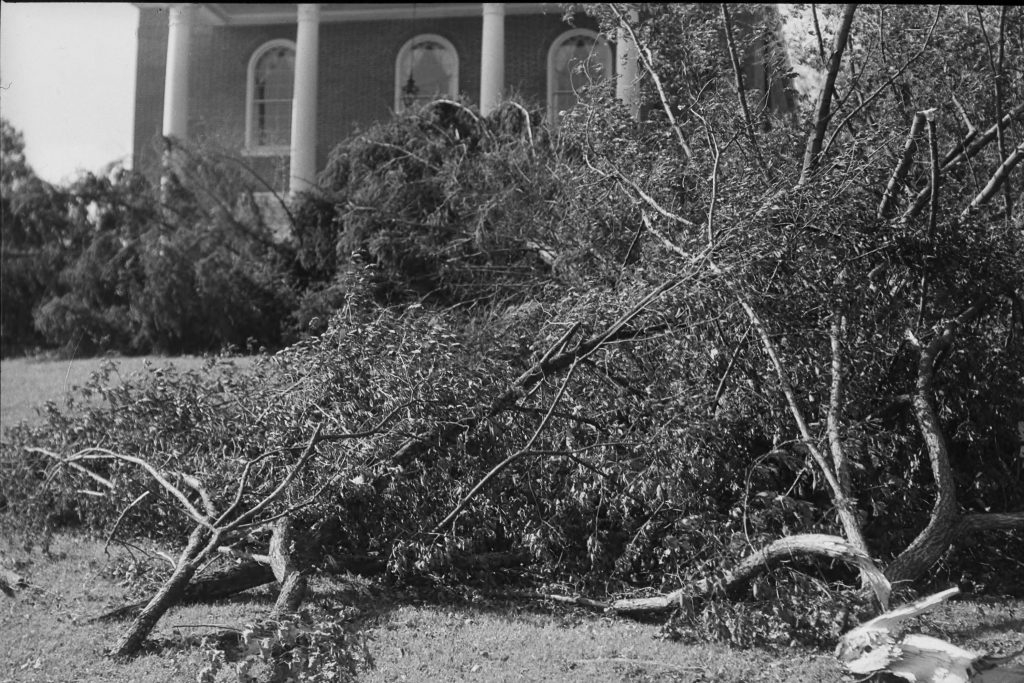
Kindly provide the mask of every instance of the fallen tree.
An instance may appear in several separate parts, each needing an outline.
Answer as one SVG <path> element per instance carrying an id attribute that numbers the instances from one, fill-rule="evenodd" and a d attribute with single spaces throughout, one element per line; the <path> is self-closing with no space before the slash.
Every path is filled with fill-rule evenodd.
<path id="1" fill-rule="evenodd" d="M 739 53 L 763 49 L 776 78 L 788 72 L 759 38 L 774 31 L 770 17 L 749 32 L 730 10 L 685 6 L 646 9 L 635 16 L 612 4 L 596 11 L 608 32 L 621 30 L 638 44 L 653 112 L 642 127 L 596 87 L 554 132 L 525 126 L 520 139 L 452 103 L 359 139 L 332 160 L 332 173 L 350 172 L 334 187 L 325 179 L 324 211 L 362 218 L 324 252 L 336 259 L 339 245 L 367 244 L 368 265 L 350 264 L 343 307 L 324 332 L 273 357 L 271 379 L 248 377 L 229 387 L 159 378 L 152 386 L 107 393 L 112 408 L 40 437 L 49 445 L 19 450 L 20 480 L 59 485 L 95 527 L 190 539 L 172 577 L 116 650 L 131 653 L 168 605 L 276 580 L 284 586 L 275 612 L 295 610 L 311 571 L 362 570 L 394 580 L 456 580 L 512 562 L 530 564 L 537 594 L 630 616 L 658 614 L 788 580 L 782 566 L 796 566 L 839 587 L 858 575 L 883 610 L 890 592 L 931 577 L 952 548 L 985 532 L 1002 532 L 1019 548 L 1024 517 L 1014 417 L 1019 415 L 1024 323 L 1019 276 L 1024 245 L 992 198 L 1016 192 L 1014 147 L 1020 104 L 992 106 L 970 69 L 945 57 L 971 51 L 976 18 L 943 9 L 911 7 L 876 13 L 851 5 L 835 10 L 831 55 L 820 42 L 826 74 L 805 122 L 752 103 L 766 100 L 737 67 Z M 414 258 L 442 234 L 459 245 L 459 274 L 441 246 L 427 259 L 445 290 L 444 307 L 432 307 L 429 294 L 411 305 L 381 307 L 374 299 L 384 278 L 412 278 Z M 479 272 L 523 261 L 486 261 L 493 246 L 544 253 L 549 271 L 528 286 L 534 300 L 496 298 Z M 198 572 L 225 553 L 243 561 L 214 580 Z M 952 109 L 970 111 L 976 124 L 962 137 L 949 122 Z M 256 524 L 276 530 L 253 546 L 235 542 Z M 523 197 L 506 223 L 501 208 L 514 195 Z M 527 276 L 516 270 L 502 286 L 511 291 Z M 316 524 L 329 520 L 337 531 L 321 536 Z M 957 571 L 984 571 L 967 557 Z M 677 27 L 702 27 L 680 42 Z M 472 297 L 451 305 L 464 283 Z M 6 495 L 17 510 L 31 497 Z M 109 453 L 80 449 L 103 442 Z"/>

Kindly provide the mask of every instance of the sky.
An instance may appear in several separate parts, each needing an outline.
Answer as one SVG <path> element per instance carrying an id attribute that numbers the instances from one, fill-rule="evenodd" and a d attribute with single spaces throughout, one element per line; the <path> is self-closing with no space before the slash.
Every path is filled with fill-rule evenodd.
<path id="1" fill-rule="evenodd" d="M 133 104 L 138 18 L 138 9 L 127 3 L 48 3 L 0 2 L 0 115 L 24 134 L 26 158 L 38 176 L 53 183 L 66 183 L 83 171 L 101 172 L 109 163 L 121 160 L 129 165 L 132 149 Z"/>

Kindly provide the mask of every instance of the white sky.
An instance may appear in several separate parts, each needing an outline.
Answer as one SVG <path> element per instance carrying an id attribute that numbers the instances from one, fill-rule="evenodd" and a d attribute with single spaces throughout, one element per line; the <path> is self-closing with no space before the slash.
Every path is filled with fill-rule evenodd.
<path id="1" fill-rule="evenodd" d="M 0 114 L 25 135 L 27 161 L 41 178 L 58 183 L 73 179 L 81 170 L 98 171 L 111 162 L 121 160 L 130 163 L 132 147 L 133 107 L 138 18 L 138 9 L 127 3 L 48 3 L 0 2 Z"/>

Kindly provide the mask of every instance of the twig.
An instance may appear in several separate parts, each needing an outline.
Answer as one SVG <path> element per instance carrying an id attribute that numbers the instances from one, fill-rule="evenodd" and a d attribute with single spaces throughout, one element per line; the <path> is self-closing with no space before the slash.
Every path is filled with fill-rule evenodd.
<path id="1" fill-rule="evenodd" d="M 570 367 L 557 393 L 544 417 L 525 446 L 505 459 L 493 468 L 477 483 L 444 519 L 433 528 L 431 534 L 437 534 L 458 516 L 471 499 L 495 476 L 502 471 L 515 460 L 530 451 L 534 443 L 550 421 L 557 406 L 565 392 L 575 369 L 578 365 L 580 359 L 576 359 Z"/>
<path id="2" fill-rule="evenodd" d="M 150 495 L 151 492 L 147 490 L 135 498 L 120 514 L 116 520 L 107 537 L 104 544 L 103 549 L 104 554 L 108 554 L 108 548 L 119 526 L 129 511 Z"/>
<path id="3" fill-rule="evenodd" d="M 942 12 L 942 7 L 939 7 L 928 33 L 920 50 L 908 60 L 868 97 L 859 103 L 837 126 L 821 153 L 825 155 L 831 147 L 834 140 L 855 115 L 866 107 L 888 87 L 908 68 L 925 53 Z"/>
<path id="4" fill-rule="evenodd" d="M 262 500 L 249 510 L 221 528 L 223 532 L 230 532 L 256 516 L 268 506 L 290 485 L 292 481 L 303 468 L 314 452 L 324 423 L 320 422 L 316 426 L 315 430 L 298 462 L 293 467 L 275 489 Z M 224 522 L 223 514 L 218 520 L 218 525 Z"/>
<path id="5" fill-rule="evenodd" d="M 658 93 L 660 102 L 668 120 L 687 159 L 692 160 L 693 154 L 676 119 L 660 78 L 653 66 L 654 58 L 649 49 L 638 40 L 634 29 L 612 2 L 607 5 L 615 15 L 621 25 L 629 33 L 630 39 L 637 48 L 637 52 L 644 67 L 650 75 Z"/>
<path id="6" fill-rule="evenodd" d="M 754 150 L 755 156 L 762 173 L 769 182 L 773 180 L 771 172 L 764 159 L 755 133 L 751 116 L 747 101 L 745 87 L 743 83 L 742 73 L 732 33 L 733 29 L 731 16 L 726 3 L 721 3 L 721 10 L 725 32 L 726 42 L 733 70 L 737 95 L 744 118 L 747 136 Z M 717 172 L 718 156 L 717 144 L 715 150 L 715 164 Z"/>

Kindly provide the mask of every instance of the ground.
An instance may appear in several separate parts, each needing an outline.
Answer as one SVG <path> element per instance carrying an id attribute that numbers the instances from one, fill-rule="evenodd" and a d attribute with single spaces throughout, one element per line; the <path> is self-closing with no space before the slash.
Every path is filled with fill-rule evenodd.
<path id="1" fill-rule="evenodd" d="M 360 681 L 632 681 L 811 682 L 844 680 L 839 665 L 830 652 L 797 648 L 736 650 L 720 645 L 692 645 L 665 640 L 660 626 L 610 618 L 535 600 L 398 591 L 351 577 L 344 579 L 319 577 L 306 606 L 313 617 L 336 613 L 340 605 L 354 630 L 363 636 L 374 666 L 361 670 Z M 268 615 L 275 596 L 271 585 L 216 604 L 178 607 L 164 616 L 150 640 L 152 646 L 142 656 L 121 664 L 103 656 L 126 626 L 127 621 L 95 622 L 90 619 L 117 605 L 146 595 L 152 587 L 152 560 L 119 546 L 104 547 L 103 541 L 70 535 L 56 538 L 50 558 L 15 546 L 7 539 L 0 539 L 0 567 L 15 570 L 30 581 L 11 598 L 0 593 L 0 681 L 91 682 L 194 681 L 204 662 L 198 638 L 228 627 L 237 628 Z M 918 621 L 915 630 L 947 639 L 963 647 L 1005 654 L 1024 648 L 1024 601 L 987 596 L 952 602 Z M 84 382 L 97 362 L 15 360 L 1 363 L 3 406 L 0 424 L 36 417 L 31 405 L 49 399 L 59 400 L 69 387 Z M 122 363 L 122 376 L 142 367 L 142 358 Z M 201 359 L 173 360 L 178 367 L 200 365 Z M 225 669 L 217 680 L 230 680 Z"/>

